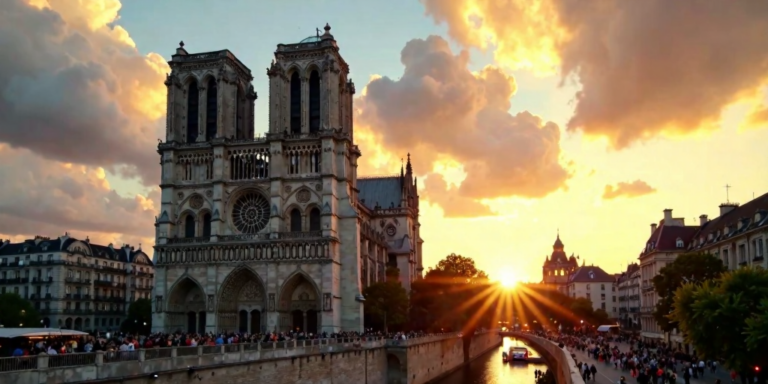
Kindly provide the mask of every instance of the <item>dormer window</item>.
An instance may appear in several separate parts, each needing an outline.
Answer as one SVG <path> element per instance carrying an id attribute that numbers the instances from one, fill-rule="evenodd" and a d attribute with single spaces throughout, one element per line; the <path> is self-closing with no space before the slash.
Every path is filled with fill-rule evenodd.
<path id="1" fill-rule="evenodd" d="M 711 233 L 709 233 L 707 237 L 708 242 L 709 241 L 712 241 L 713 239 L 713 234 Z"/>
<path id="2" fill-rule="evenodd" d="M 758 222 L 762 219 L 763 215 L 761 212 L 756 212 L 754 220 L 754 222 Z"/>
<path id="3" fill-rule="evenodd" d="M 676 241 L 676 247 L 679 248 L 684 248 L 684 242 L 681 238 L 677 238 Z"/>

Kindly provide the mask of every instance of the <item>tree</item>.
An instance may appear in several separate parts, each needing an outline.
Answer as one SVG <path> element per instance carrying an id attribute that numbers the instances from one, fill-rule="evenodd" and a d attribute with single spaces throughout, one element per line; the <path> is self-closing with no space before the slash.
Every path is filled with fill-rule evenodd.
<path id="1" fill-rule="evenodd" d="M 408 318 L 409 302 L 408 294 L 402 286 L 396 279 L 400 272 L 395 268 L 388 268 L 387 273 L 388 277 L 387 281 L 375 283 L 367 287 L 363 290 L 363 294 L 366 299 L 364 309 L 366 320 L 366 325 L 372 328 L 379 328 L 387 332 L 390 326 L 398 327 L 406 322 Z M 394 270 L 392 274 L 390 274 L 390 270 Z"/>
<path id="2" fill-rule="evenodd" d="M 575 318 L 579 318 L 579 324 L 581 320 L 588 323 L 592 322 L 594 316 L 594 312 L 593 305 L 592 301 L 588 298 L 579 297 L 574 300 L 570 308 Z"/>
<path id="3" fill-rule="evenodd" d="M 128 309 L 127 319 L 122 322 L 121 329 L 123 332 L 144 334 L 148 334 L 151 327 L 151 318 L 152 307 L 151 300 L 142 298 L 131 303 Z"/>
<path id="4" fill-rule="evenodd" d="M 765 336 L 766 309 L 768 309 L 768 271 L 755 268 L 744 268 L 721 275 L 717 280 L 695 285 L 690 283 L 683 286 L 676 291 L 673 305 L 674 309 L 670 315 L 670 319 L 678 324 L 687 342 L 692 343 L 700 356 L 705 359 L 724 358 L 726 366 L 737 371 L 748 378 L 754 366 L 768 367 L 768 355 L 763 352 L 768 350 L 768 340 Z"/>
<path id="5" fill-rule="evenodd" d="M 7 328 L 14 328 L 25 327 L 29 328 L 40 327 L 40 320 L 38 312 L 33 307 L 31 303 L 15 293 L 4 293 L 0 295 L 0 324 Z"/>
<path id="6" fill-rule="evenodd" d="M 493 316 L 486 316 L 494 306 L 487 306 L 486 295 L 491 286 L 485 273 L 477 268 L 472 258 L 451 254 L 438 263 L 435 268 L 430 268 L 423 279 L 411 283 L 411 326 L 415 329 L 435 331 L 462 330 L 470 335 L 478 325 L 485 326 L 489 325 Z"/>
<path id="7" fill-rule="evenodd" d="M 662 268 L 652 281 L 659 300 L 653 314 L 655 320 L 663 331 L 670 332 L 679 326 L 668 316 L 673 310 L 674 295 L 677 289 L 685 283 L 699 284 L 716 278 L 727 270 L 720 259 L 707 253 L 689 253 L 678 256 L 673 262 Z"/>

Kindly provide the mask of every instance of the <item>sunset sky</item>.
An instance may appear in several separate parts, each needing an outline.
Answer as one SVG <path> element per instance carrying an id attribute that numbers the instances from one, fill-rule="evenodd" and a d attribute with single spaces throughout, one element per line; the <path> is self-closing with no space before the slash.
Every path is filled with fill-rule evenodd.
<path id="1" fill-rule="evenodd" d="M 558 228 L 567 252 L 616 273 L 634 261 L 665 207 L 694 224 L 702 213 L 714 218 L 730 184 L 730 200 L 743 203 L 768 191 L 768 1 L 478 0 L 389 0 L 385 1 L 297 0 L 267 1 L 133 0 L 5 0 L 0 3 L 0 165 L 0 237 L 18 241 L 38 235 L 55 237 L 65 233 L 103 243 L 141 245 L 150 255 L 154 237 L 154 219 L 159 201 L 157 141 L 165 132 L 165 64 L 181 39 L 190 53 L 229 49 L 253 71 L 256 93 L 256 133 L 267 130 L 268 79 L 265 72 L 278 43 L 296 43 L 329 23 L 357 87 L 355 139 L 364 153 L 358 176 L 399 173 L 401 159 L 410 153 L 419 181 L 425 266 L 431 266 L 450 252 L 472 257 L 492 278 L 513 275 L 522 280 L 540 281 L 543 258 L 550 253 Z"/>

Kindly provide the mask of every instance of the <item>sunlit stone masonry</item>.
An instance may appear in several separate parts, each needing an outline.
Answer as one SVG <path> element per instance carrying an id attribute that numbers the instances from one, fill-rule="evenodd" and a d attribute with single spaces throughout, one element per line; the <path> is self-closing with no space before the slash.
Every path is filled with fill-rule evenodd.
<path id="1" fill-rule="evenodd" d="M 266 74 L 269 80 L 269 128 L 265 137 L 254 137 L 254 107 L 257 96 L 253 89 L 251 71 L 228 50 L 190 54 L 181 42 L 169 63 L 172 71 L 167 77 L 167 139 L 158 145 L 162 168 L 160 216 L 156 220 L 155 260 L 157 269 L 154 296 L 153 330 L 157 331 L 283 331 L 291 329 L 314 332 L 363 329 L 364 286 L 384 279 L 387 265 L 399 267 L 402 284 L 409 290 L 411 281 L 421 277 L 422 266 L 418 191 L 409 158 L 398 174 L 384 177 L 357 178 L 357 160 L 363 154 L 354 141 L 353 116 L 354 83 L 348 78 L 349 66 L 339 54 L 339 48 L 327 24 L 324 31 L 293 44 L 279 44 Z"/>

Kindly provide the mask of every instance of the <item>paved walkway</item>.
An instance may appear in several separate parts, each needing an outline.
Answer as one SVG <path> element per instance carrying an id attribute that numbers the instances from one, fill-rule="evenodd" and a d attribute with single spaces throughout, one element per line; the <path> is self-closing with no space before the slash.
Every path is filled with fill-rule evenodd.
<path id="1" fill-rule="evenodd" d="M 576 355 L 576 362 L 586 362 L 591 365 L 594 364 L 597 369 L 596 380 L 591 379 L 586 383 L 609 384 L 617 384 L 621 376 L 625 377 L 628 383 L 636 383 L 636 379 L 632 378 L 629 372 L 614 368 L 613 364 L 607 365 L 604 363 L 599 363 L 596 359 L 589 357 L 586 353 L 579 350 L 568 348 L 570 352 Z M 691 384 L 714 384 L 716 379 L 720 379 L 723 384 L 728 384 L 731 382 L 729 374 L 726 370 L 719 367 L 717 372 L 713 374 L 709 370 L 705 371 L 704 377 L 696 379 L 691 378 Z M 683 384 L 684 382 L 680 365 L 678 365 L 678 376 L 677 383 Z M 620 350 L 625 352 L 629 350 L 628 344 L 618 344 L 612 343 L 611 345 L 618 345 Z"/>

